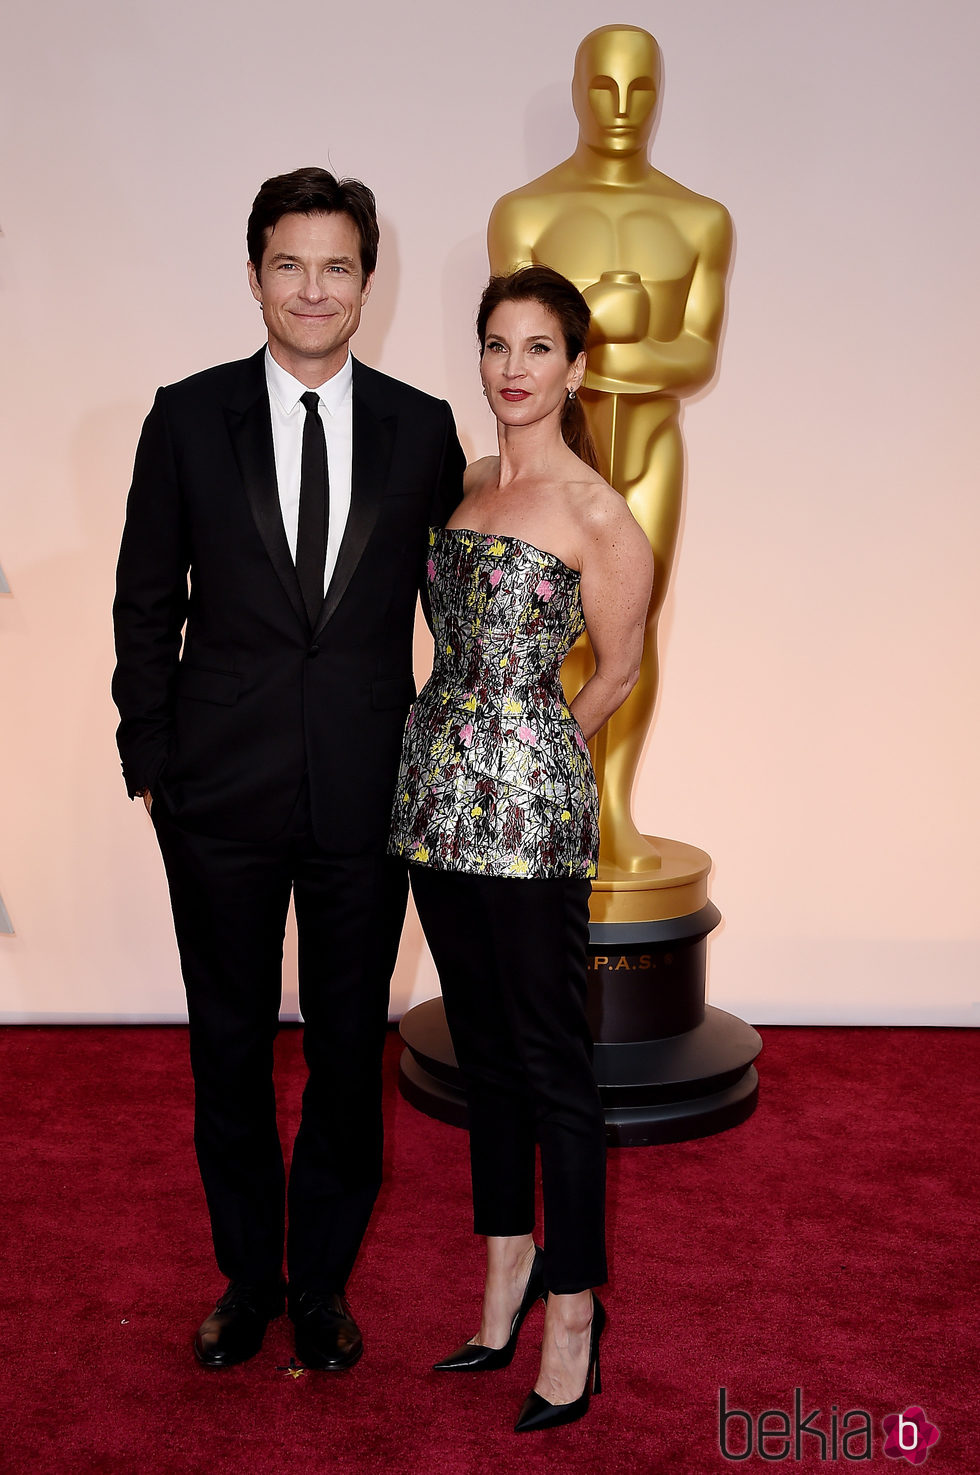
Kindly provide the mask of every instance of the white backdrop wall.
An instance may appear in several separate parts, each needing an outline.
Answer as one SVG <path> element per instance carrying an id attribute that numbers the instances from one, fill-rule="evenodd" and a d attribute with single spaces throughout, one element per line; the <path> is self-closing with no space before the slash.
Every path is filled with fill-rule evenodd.
<path id="1" fill-rule="evenodd" d="M 705 847 L 716 860 L 711 892 L 726 916 L 710 947 L 711 1000 L 755 1022 L 979 1023 L 977 549 L 976 61 L 980 12 L 963 0 L 699 0 L 657 5 L 556 0 L 522 8 L 518 21 L 470 0 L 383 0 L 354 12 L 325 0 L 298 0 L 281 12 L 248 0 L 43 0 L 7 13 L 2 45 L 0 557 L 12 593 L 0 601 L 0 888 L 16 933 L 0 939 L 0 1016 L 7 1021 L 181 1019 L 184 1008 L 162 870 L 146 815 L 126 800 L 114 747 L 109 609 L 114 565 L 135 441 L 156 386 L 258 347 L 261 323 L 245 283 L 244 218 L 266 175 L 314 162 L 367 179 L 378 195 L 384 233 L 377 282 L 355 348 L 363 359 L 452 401 L 467 452 L 483 455 L 494 445 L 476 374 L 471 321 L 485 274 L 484 226 L 494 200 L 569 154 L 577 135 L 568 95 L 575 45 L 595 25 L 622 20 L 652 29 L 666 54 L 663 106 L 651 156 L 662 170 L 730 206 L 738 235 L 721 369 L 714 385 L 687 408 L 688 500 L 677 571 L 663 630 L 664 683 L 634 806 L 645 828 Z M 438 988 L 412 917 L 393 986 L 394 1013 Z M 294 944 L 287 943 L 285 1011 L 295 1011 Z"/>

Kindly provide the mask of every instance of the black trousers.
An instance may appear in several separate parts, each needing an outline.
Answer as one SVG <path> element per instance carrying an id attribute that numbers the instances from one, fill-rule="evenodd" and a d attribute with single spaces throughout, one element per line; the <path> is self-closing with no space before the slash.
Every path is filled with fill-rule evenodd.
<path id="1" fill-rule="evenodd" d="M 475 1233 L 496 1236 L 522 1235 L 534 1229 L 535 1144 L 540 1146 L 544 1217 L 545 1283 L 553 1293 L 574 1293 L 603 1283 L 607 1277 L 605 1250 L 605 1135 L 603 1115 L 592 1069 L 592 1043 L 585 1012 L 589 881 L 491 878 L 411 866 L 412 894 L 439 974 L 448 1022 L 468 1101 Z"/>
<path id="2" fill-rule="evenodd" d="M 407 896 L 405 867 L 381 854 L 336 857 L 322 851 L 313 838 L 305 792 L 286 832 L 272 843 L 256 844 L 198 835 L 180 827 L 157 798 L 151 811 L 166 868 L 189 1011 L 191 1060 L 195 1089 L 195 1142 L 219 1268 L 227 1278 L 263 1285 L 282 1275 L 287 1197 L 273 1082 L 273 1043 L 278 1030 L 284 932 L 291 893 L 297 918 L 299 990 L 308 1076 L 289 1174 L 287 1256 L 290 1284 L 298 1290 L 343 1291 L 367 1225 L 382 1179 L 381 1063 L 387 1020 L 389 988 Z"/>

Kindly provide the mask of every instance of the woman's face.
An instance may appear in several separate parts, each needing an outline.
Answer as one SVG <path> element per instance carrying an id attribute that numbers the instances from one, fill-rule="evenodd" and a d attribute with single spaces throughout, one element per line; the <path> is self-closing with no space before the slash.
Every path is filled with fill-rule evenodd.
<path id="1" fill-rule="evenodd" d="M 584 375 L 585 353 L 569 363 L 565 340 L 559 321 L 549 309 L 538 301 L 503 301 L 492 313 L 488 321 L 481 363 L 481 377 L 490 407 L 501 423 L 517 426 L 534 423 L 558 411 L 559 416 L 569 389 L 577 389 Z"/>

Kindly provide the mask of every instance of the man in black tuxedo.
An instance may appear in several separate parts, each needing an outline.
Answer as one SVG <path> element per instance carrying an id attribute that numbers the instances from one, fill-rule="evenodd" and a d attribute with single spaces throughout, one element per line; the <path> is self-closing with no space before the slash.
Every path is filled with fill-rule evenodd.
<path id="1" fill-rule="evenodd" d="M 404 718 L 414 694 L 411 637 L 430 524 L 443 524 L 460 497 L 463 459 L 449 406 L 352 360 L 347 347 L 371 288 L 379 241 L 374 196 L 363 184 L 305 168 L 264 183 L 248 221 L 249 281 L 268 330 L 268 346 L 252 358 L 216 367 L 159 391 L 140 438 L 117 572 L 115 700 L 120 712 L 118 740 L 128 791 L 150 810 L 164 858 L 188 1003 L 197 1149 L 219 1267 L 230 1285 L 195 1337 L 195 1354 L 207 1367 L 230 1367 L 259 1351 L 268 1321 L 284 1310 L 283 1254 L 288 1196 L 288 1306 L 300 1359 L 312 1367 L 349 1367 L 361 1353 L 361 1339 L 344 1291 L 382 1179 L 381 1063 L 389 988 L 408 891 L 404 869 L 384 855 Z M 271 1070 L 280 1003 L 283 936 L 291 893 L 298 921 L 300 1001 L 308 1076 L 286 1190 Z"/>

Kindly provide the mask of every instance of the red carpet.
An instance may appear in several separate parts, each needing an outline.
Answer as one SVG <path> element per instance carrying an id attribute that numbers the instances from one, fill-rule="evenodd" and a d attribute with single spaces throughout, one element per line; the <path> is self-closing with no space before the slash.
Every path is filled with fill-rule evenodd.
<path id="1" fill-rule="evenodd" d="M 379 1209 L 349 1291 L 367 1346 L 352 1373 L 289 1375 L 289 1322 L 274 1323 L 258 1358 L 221 1374 L 196 1367 L 189 1338 L 222 1287 L 211 1259 L 204 1206 L 193 1157 L 186 1038 L 183 1029 L 8 1029 L 0 1033 L 6 1253 L 2 1285 L 4 1374 L 0 1387 L 0 1470 L 12 1472 L 255 1475 L 316 1472 L 607 1472 L 611 1475 L 766 1470 L 771 1460 L 725 1460 L 718 1446 L 718 1389 L 755 1420 L 767 1409 L 792 1413 L 795 1387 L 827 1443 L 804 1432 L 798 1461 L 791 1441 L 782 1468 L 905 1470 L 909 1463 L 883 1455 L 882 1417 L 920 1404 L 941 1435 L 924 1464 L 927 1472 L 980 1472 L 976 1387 L 977 1034 L 966 1030 L 766 1029 L 759 1111 L 738 1129 L 697 1143 L 613 1151 L 610 1160 L 611 1264 L 602 1394 L 583 1423 L 541 1435 L 513 1436 L 510 1425 L 534 1376 L 540 1312 L 532 1314 L 511 1368 L 471 1380 L 430 1373 L 427 1365 L 476 1328 L 481 1260 L 470 1231 L 465 1136 L 415 1113 L 395 1093 L 396 1037 L 389 1041 L 387 1083 L 388 1169 Z M 302 1079 L 298 1031 L 285 1030 L 279 1045 L 280 1104 L 286 1131 L 294 1129 Z M 872 1459 L 861 1440 L 833 1459 L 833 1431 L 855 1409 L 873 1419 Z M 729 1422 L 729 1452 L 745 1449 L 745 1420 Z"/>

